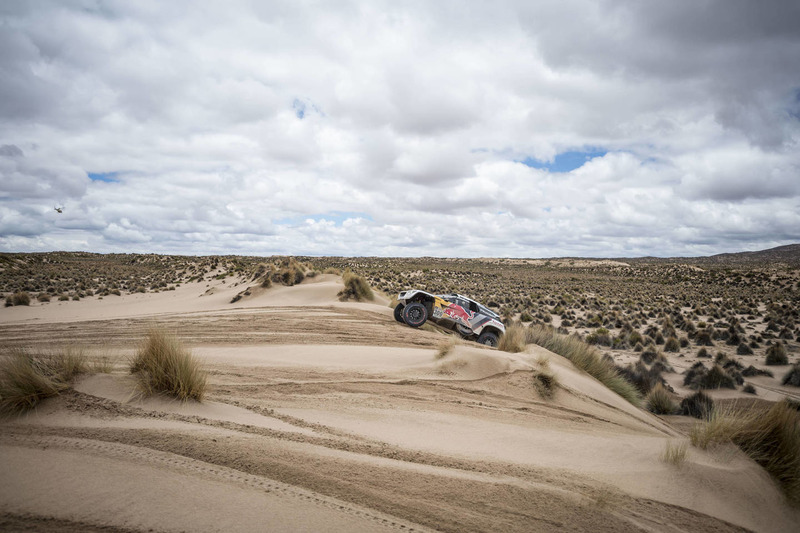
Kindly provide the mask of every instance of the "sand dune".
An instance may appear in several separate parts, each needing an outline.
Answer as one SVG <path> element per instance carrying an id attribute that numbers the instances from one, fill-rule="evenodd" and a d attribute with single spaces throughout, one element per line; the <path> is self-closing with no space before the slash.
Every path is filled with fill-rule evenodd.
<path id="1" fill-rule="evenodd" d="M 339 278 L 324 275 L 297 286 L 252 290 L 249 297 L 230 303 L 248 284 L 232 281 L 207 287 L 190 284 L 168 292 L 18 308 L 3 313 L 0 328 L 18 342 L 65 338 L 89 342 L 91 354 L 116 358 L 114 372 L 80 377 L 73 388 L 21 418 L 3 420 L 0 444 L 0 526 L 44 530 L 105 528 L 142 531 L 355 531 L 408 530 L 481 531 L 551 531 L 558 528 L 585 531 L 790 531 L 797 527 L 800 512 L 786 504 L 776 484 L 762 469 L 733 447 L 707 451 L 691 448 L 681 468 L 660 460 L 667 443 L 688 440 L 681 428 L 631 405 L 561 357 L 536 346 L 515 355 L 464 342 L 455 345 L 444 358 L 435 358 L 442 335 L 396 324 L 386 303 L 360 304 L 338 302 Z M 125 366 L 146 323 L 163 323 L 184 338 L 209 371 L 210 386 L 206 401 L 182 403 L 159 397 L 143 398 Z M 561 385 L 552 400 L 539 397 L 531 383 L 544 357 Z"/>

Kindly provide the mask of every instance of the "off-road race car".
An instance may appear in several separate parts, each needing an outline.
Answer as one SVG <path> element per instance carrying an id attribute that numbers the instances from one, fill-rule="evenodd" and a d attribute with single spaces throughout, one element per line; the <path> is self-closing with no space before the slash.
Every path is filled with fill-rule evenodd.
<path id="1" fill-rule="evenodd" d="M 505 327 L 496 313 L 484 306 L 467 297 L 458 294 L 436 295 L 420 290 L 410 290 L 399 293 L 397 299 L 399 303 L 394 310 L 394 316 L 396 320 L 415 328 L 423 325 L 428 319 L 441 326 L 455 330 L 464 337 L 476 340 L 480 343 L 491 346 L 497 346 L 499 339 L 505 332 Z"/>

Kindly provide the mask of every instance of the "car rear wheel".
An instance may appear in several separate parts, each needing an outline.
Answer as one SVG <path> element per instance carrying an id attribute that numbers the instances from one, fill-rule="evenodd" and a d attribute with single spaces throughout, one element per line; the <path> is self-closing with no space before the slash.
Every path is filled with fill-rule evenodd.
<path id="1" fill-rule="evenodd" d="M 496 347 L 498 344 L 498 339 L 497 335 L 491 332 L 483 332 L 478 338 L 478 343 L 493 347 Z"/>
<path id="2" fill-rule="evenodd" d="M 403 318 L 403 310 L 405 306 L 401 303 L 394 308 L 394 317 L 396 321 L 401 323 L 405 323 L 404 319 Z"/>
<path id="3" fill-rule="evenodd" d="M 428 312 L 426 308 L 422 303 L 414 302 L 405 306 L 402 312 L 402 317 L 406 324 L 412 327 L 418 328 L 424 324 L 428 317 Z"/>

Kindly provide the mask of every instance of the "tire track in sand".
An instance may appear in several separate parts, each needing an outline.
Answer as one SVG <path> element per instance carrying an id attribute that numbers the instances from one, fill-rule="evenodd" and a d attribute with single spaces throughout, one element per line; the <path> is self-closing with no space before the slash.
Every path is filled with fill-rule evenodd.
<path id="1" fill-rule="evenodd" d="M 339 514 L 343 514 L 368 523 L 370 530 L 421 532 L 433 531 L 416 524 L 373 510 L 271 479 L 246 473 L 219 465 L 212 464 L 167 452 L 129 445 L 96 440 L 56 436 L 8 434 L 0 436 L 0 446 L 45 450 L 52 449 L 82 452 L 92 456 L 133 463 L 140 466 L 145 464 L 160 469 L 166 469 L 213 481 L 218 481 L 283 499 L 291 499 Z"/>

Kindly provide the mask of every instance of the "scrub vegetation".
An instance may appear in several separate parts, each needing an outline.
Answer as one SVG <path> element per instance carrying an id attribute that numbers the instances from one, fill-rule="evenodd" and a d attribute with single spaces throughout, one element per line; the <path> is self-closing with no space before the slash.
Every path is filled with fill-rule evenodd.
<path id="1" fill-rule="evenodd" d="M 177 337 L 159 328 L 152 328 L 138 349 L 130 367 L 131 372 L 137 376 L 141 389 L 147 394 L 162 393 L 183 400 L 202 400 L 206 389 L 207 374 L 197 359 L 184 347 Z"/>
<path id="2" fill-rule="evenodd" d="M 796 407 L 786 401 L 773 404 L 769 409 L 744 409 L 735 407 L 725 410 L 714 411 L 707 421 L 696 424 L 691 433 L 691 444 L 703 449 L 726 443 L 733 443 L 768 471 L 779 483 L 789 500 L 796 504 L 800 504 L 800 414 Z"/>
<path id="3" fill-rule="evenodd" d="M 0 413 L 6 415 L 19 414 L 35 407 L 44 399 L 57 395 L 68 387 L 75 378 L 88 370 L 87 356 L 82 350 L 70 347 L 59 351 L 40 353 L 33 353 L 19 349 L 13 349 L 9 355 L 0 357 Z"/>

